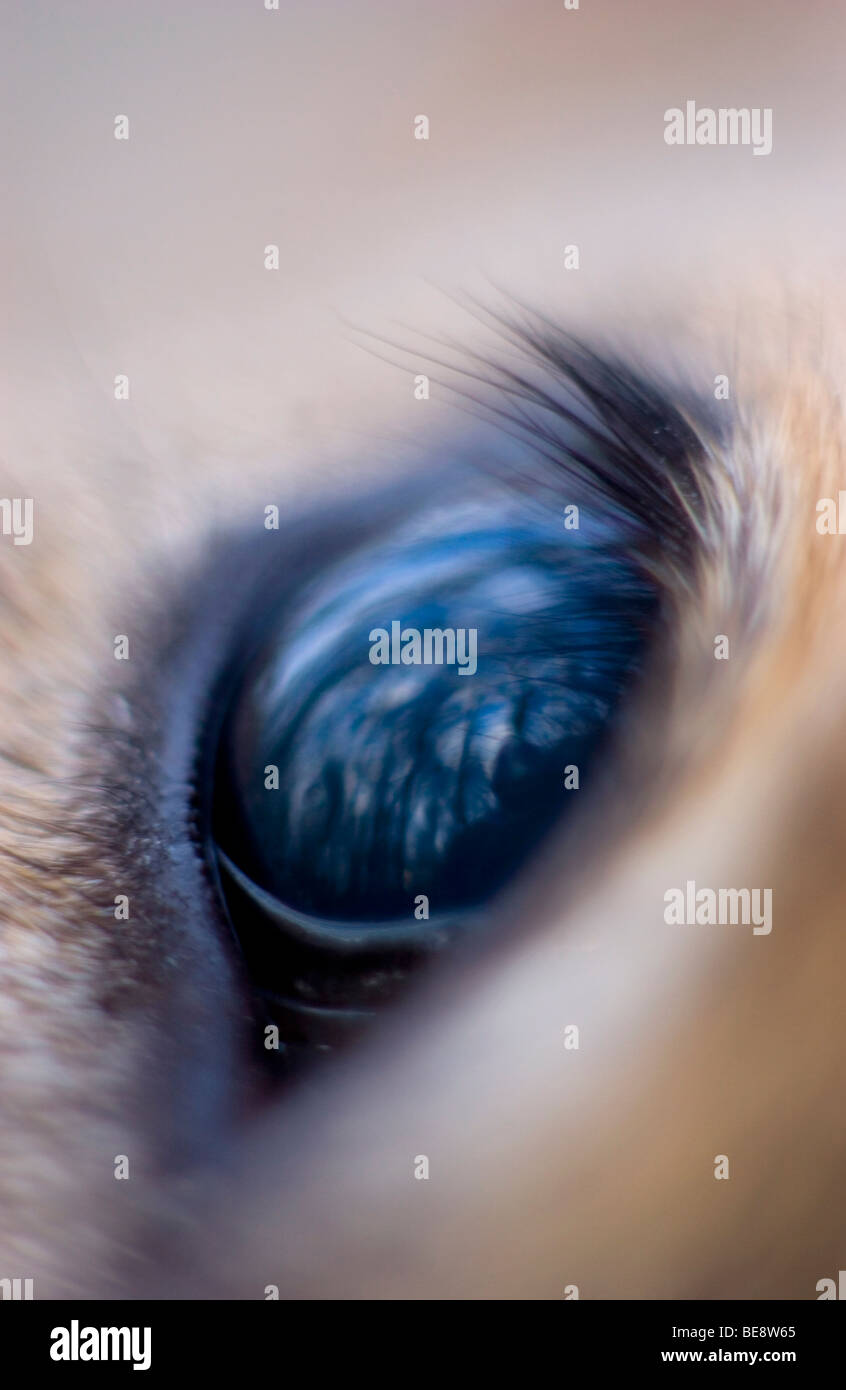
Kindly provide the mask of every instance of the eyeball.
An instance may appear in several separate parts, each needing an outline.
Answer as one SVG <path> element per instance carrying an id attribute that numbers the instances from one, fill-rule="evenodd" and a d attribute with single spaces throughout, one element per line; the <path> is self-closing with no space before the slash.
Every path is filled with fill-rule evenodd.
<path id="1" fill-rule="evenodd" d="M 464 919 L 474 921 L 574 803 L 564 769 L 576 770 L 575 786 L 582 786 L 641 652 L 656 598 L 629 560 L 589 532 L 573 536 L 510 496 L 490 505 L 432 513 L 359 547 L 291 597 L 238 684 L 222 727 L 214 778 L 213 834 L 235 928 L 269 991 L 280 974 L 291 988 L 291 959 L 303 960 L 307 996 L 367 1005 L 360 976 L 404 975 L 418 954 L 447 940 Z"/>

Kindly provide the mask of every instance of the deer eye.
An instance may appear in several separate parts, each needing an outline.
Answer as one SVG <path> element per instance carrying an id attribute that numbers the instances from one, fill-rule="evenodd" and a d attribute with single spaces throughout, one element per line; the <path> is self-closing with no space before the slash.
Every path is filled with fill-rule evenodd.
<path id="1" fill-rule="evenodd" d="M 544 319 L 530 317 L 514 329 L 500 323 L 515 358 L 466 377 L 488 383 L 479 404 L 494 430 L 474 437 L 467 463 L 409 479 L 352 507 L 290 523 L 246 585 L 252 598 L 221 601 L 224 611 L 239 610 L 237 653 L 210 704 L 199 785 L 205 852 L 262 1007 L 278 1026 L 287 1060 L 342 1040 L 399 990 L 420 960 L 466 936 L 476 937 L 496 915 L 494 901 L 595 783 L 623 698 L 661 635 L 669 635 L 680 596 L 694 593 L 704 517 L 716 508 L 703 460 L 719 433 L 714 418 L 690 391 L 683 409 L 656 383 L 576 342 Z M 258 547 L 250 537 L 231 570 L 234 590 Z"/>
<path id="2" fill-rule="evenodd" d="M 230 697 L 215 755 L 211 836 L 230 915 L 253 977 L 291 1041 L 308 1043 L 356 1023 L 405 978 L 416 960 L 479 925 L 490 902 L 579 798 L 619 701 L 640 660 L 656 604 L 654 588 L 602 527 L 585 514 L 578 529 L 507 492 L 463 507 L 431 508 L 412 523 L 398 524 L 336 561 L 284 600 Z"/>

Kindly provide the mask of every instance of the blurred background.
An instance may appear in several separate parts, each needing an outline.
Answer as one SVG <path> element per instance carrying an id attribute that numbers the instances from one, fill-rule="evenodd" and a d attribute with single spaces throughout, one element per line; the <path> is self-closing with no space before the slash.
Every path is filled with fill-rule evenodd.
<path id="1" fill-rule="evenodd" d="M 3 442 L 6 457 L 113 477 L 118 457 L 127 464 L 122 483 L 142 509 L 164 461 L 179 460 L 179 476 L 168 469 L 170 499 L 200 478 L 226 484 L 231 457 L 278 478 L 280 456 L 287 470 L 332 466 L 355 441 L 358 468 L 379 451 L 381 428 L 432 428 L 438 408 L 414 413 L 406 376 L 367 356 L 349 328 L 408 342 L 411 333 L 468 339 L 473 330 L 454 297 L 503 289 L 593 329 L 648 323 L 658 338 L 667 319 L 715 318 L 730 341 L 730 289 L 747 280 L 777 302 L 824 264 L 840 279 L 846 194 L 840 172 L 846 100 L 842 80 L 846 14 L 829 0 L 685 3 L 674 0 L 586 0 L 573 12 L 559 0 L 433 0 L 422 8 L 408 0 L 265 4 L 73 1 L 7 7 L 3 59 L 4 275 Z M 663 112 L 692 98 L 701 105 L 772 107 L 774 148 L 766 158 L 746 148 L 670 148 L 663 141 Z M 118 371 L 130 375 L 131 399 L 116 408 L 111 382 Z M 564 271 L 564 246 L 580 246 L 580 271 Z M 280 270 L 264 270 L 264 246 L 279 245 Z M 430 118 L 430 140 L 412 138 L 417 114 Z M 117 115 L 129 117 L 130 140 L 113 138 Z"/>

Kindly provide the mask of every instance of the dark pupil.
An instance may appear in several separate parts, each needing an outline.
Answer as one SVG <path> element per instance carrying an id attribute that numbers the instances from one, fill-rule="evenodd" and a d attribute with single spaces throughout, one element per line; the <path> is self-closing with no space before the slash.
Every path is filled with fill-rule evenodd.
<path id="1" fill-rule="evenodd" d="M 507 508 L 450 520 L 447 533 L 437 516 L 348 556 L 292 601 L 240 690 L 223 731 L 216 795 L 216 835 L 221 848 L 250 878 L 284 905 L 315 916 L 359 922 L 412 917 L 416 895 L 428 895 L 432 915 L 474 906 L 495 893 L 535 847 L 576 792 L 565 789 L 565 767 L 576 766 L 584 788 L 592 755 L 638 656 L 655 597 L 630 564 L 588 528 L 571 532 L 509 498 Z M 372 664 L 372 629 L 476 631 L 476 672 L 464 675 L 457 664 Z M 278 767 L 279 789 L 265 788 L 267 766 Z M 466 636 L 462 655 L 469 666 L 473 638 Z"/>

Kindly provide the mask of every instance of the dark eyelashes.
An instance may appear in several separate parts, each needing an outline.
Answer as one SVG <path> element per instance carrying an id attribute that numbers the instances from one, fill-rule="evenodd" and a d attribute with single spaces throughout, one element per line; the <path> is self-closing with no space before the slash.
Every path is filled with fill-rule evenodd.
<path id="1" fill-rule="evenodd" d="M 660 372 L 637 367 L 614 349 L 593 347 L 538 311 L 511 302 L 503 311 L 473 302 L 468 306 L 480 323 L 492 330 L 494 346 L 485 353 L 462 346 L 449 358 L 436 348 L 417 355 L 440 371 L 439 384 L 475 416 L 521 446 L 502 466 L 501 476 L 515 487 L 526 487 L 559 506 L 574 490 L 620 527 L 618 539 L 642 550 L 653 561 L 657 551 L 671 569 L 688 570 L 695 560 L 706 524 L 717 509 L 714 496 L 715 475 L 733 423 L 730 412 L 682 378 L 671 386 Z M 392 359 L 409 349 L 392 342 Z"/>

